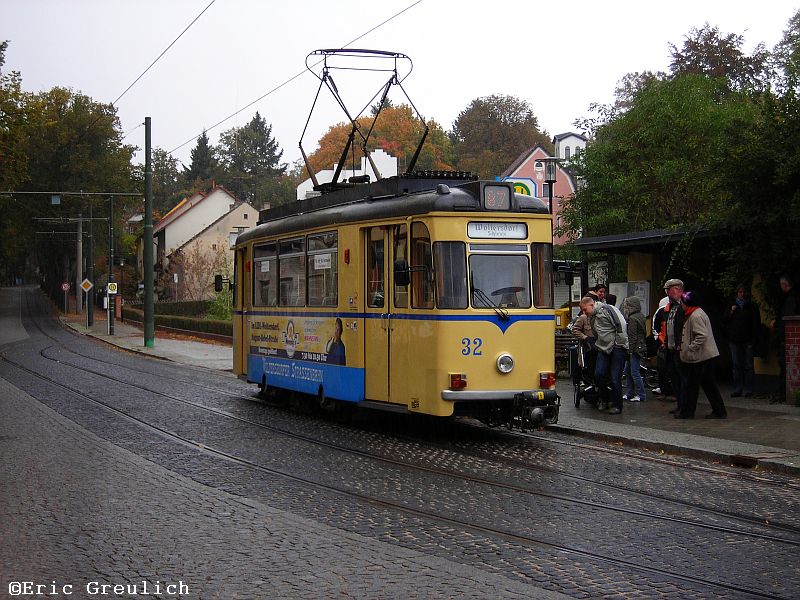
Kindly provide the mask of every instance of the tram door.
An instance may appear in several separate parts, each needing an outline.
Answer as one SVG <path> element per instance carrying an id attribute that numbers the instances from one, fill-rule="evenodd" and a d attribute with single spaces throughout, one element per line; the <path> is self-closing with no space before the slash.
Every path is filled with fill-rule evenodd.
<path id="1" fill-rule="evenodd" d="M 388 229 L 383 227 L 374 227 L 366 229 L 366 255 L 364 275 L 365 281 L 364 357 L 365 375 L 365 397 L 370 400 L 389 401 L 389 351 L 391 340 L 389 303 L 386 292 L 389 259 L 387 250 L 389 243 Z"/>

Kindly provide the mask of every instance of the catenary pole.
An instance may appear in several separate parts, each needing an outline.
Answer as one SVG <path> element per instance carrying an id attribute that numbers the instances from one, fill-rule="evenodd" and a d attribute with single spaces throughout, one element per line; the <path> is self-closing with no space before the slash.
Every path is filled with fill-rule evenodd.
<path id="1" fill-rule="evenodd" d="M 109 229 L 108 234 L 109 240 L 108 263 L 108 279 L 107 292 L 106 296 L 108 309 L 108 319 L 107 323 L 108 331 L 108 335 L 115 335 L 114 323 L 116 295 L 109 292 L 110 284 L 114 282 L 114 275 L 113 271 L 114 261 L 114 239 L 113 216 L 113 211 L 114 205 L 113 198 L 111 196 L 109 208 Z"/>
<path id="2" fill-rule="evenodd" d="M 76 313 L 81 315 L 82 309 L 82 289 L 80 285 L 83 279 L 82 233 L 82 214 L 79 212 L 77 223 L 77 235 L 76 258 L 76 278 L 75 282 L 76 300 Z"/>
<path id="3" fill-rule="evenodd" d="M 154 285 L 153 240 L 153 176 L 151 152 L 151 117 L 145 117 L 145 209 L 143 258 L 144 284 L 144 346 L 149 347 L 154 347 Z"/>
<path id="4" fill-rule="evenodd" d="M 93 231 L 93 205 L 90 198 L 89 205 L 89 224 L 88 247 L 87 274 L 87 279 L 94 285 L 94 254 Z M 94 322 L 94 306 L 95 290 L 93 286 L 87 294 L 87 328 L 93 327 Z"/>

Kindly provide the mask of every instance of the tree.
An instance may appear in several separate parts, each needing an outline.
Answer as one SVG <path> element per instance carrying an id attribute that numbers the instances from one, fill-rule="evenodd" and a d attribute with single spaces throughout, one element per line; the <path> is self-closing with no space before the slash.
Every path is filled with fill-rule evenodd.
<path id="1" fill-rule="evenodd" d="M 189 167 L 184 169 L 183 175 L 186 187 L 194 191 L 198 191 L 210 187 L 210 183 L 218 173 L 218 162 L 216 150 L 210 143 L 206 132 L 204 129 L 202 133 L 197 139 L 197 143 L 190 155 L 191 159 L 191 163 Z"/>
<path id="2" fill-rule="evenodd" d="M 27 157 L 25 153 L 25 125 L 31 116 L 28 114 L 27 105 L 30 95 L 23 93 L 21 87 L 21 77 L 19 72 L 4 73 L 2 69 L 5 61 L 5 52 L 8 45 L 8 41 L 2 41 L 0 45 L 0 189 L 6 190 L 13 189 L 26 180 L 27 162 Z"/>
<path id="3" fill-rule="evenodd" d="M 669 44 L 672 60 L 670 67 L 673 77 L 687 74 L 706 75 L 710 77 L 725 77 L 730 83 L 730 89 L 739 91 L 752 90 L 760 91 L 766 89 L 769 79 L 769 71 L 768 66 L 769 54 L 760 43 L 749 57 L 742 50 L 744 39 L 742 35 L 730 34 L 722 34 L 719 29 L 706 23 L 701 29 L 692 28 L 686 37 L 680 51 L 675 45 Z"/>
<path id="4" fill-rule="evenodd" d="M 512 96 L 494 95 L 473 100 L 467 108 L 461 112 L 453 125 L 451 135 L 458 169 L 473 171 L 484 177 L 490 177 L 498 175 L 505 171 L 522 152 L 538 144 L 552 154 L 553 150 L 548 134 L 539 129 L 538 122 L 529 103 Z"/>
<path id="5" fill-rule="evenodd" d="M 227 240 L 219 238 L 214 245 L 214 249 L 206 247 L 199 241 L 195 241 L 185 248 L 177 250 L 170 258 L 170 272 L 178 273 L 180 299 L 194 301 L 207 299 L 213 295 L 213 283 L 215 275 L 227 270 L 228 261 L 226 256 Z"/>
<path id="6" fill-rule="evenodd" d="M 134 147 L 122 144 L 122 132 L 113 105 L 96 102 L 87 96 L 64 88 L 56 87 L 48 91 L 28 96 L 25 101 L 25 109 L 29 118 L 22 127 L 25 138 L 23 151 L 27 159 L 24 184 L 17 186 L 19 191 L 134 192 L 131 163 Z M 13 199 L 15 206 L 3 220 L 3 244 L 12 244 L 14 248 L 9 248 L 16 269 L 23 269 L 26 262 L 35 262 L 49 277 L 49 283 L 54 284 L 62 277 L 60 261 L 55 258 L 64 255 L 64 237 L 35 237 L 36 217 L 76 216 L 78 212 L 88 212 L 90 203 L 99 210 L 105 201 L 94 197 L 64 196 L 61 206 L 51 207 L 47 196 L 30 195 Z M 117 216 L 124 214 L 126 204 L 136 201 L 120 199 L 116 202 Z M 95 243 L 98 252 L 102 244 Z"/>
<path id="7" fill-rule="evenodd" d="M 637 94 L 630 108 L 596 129 L 595 138 L 575 163 L 576 173 L 585 183 L 571 199 L 565 199 L 562 210 L 566 231 L 576 235 L 582 230 L 586 235 L 604 235 L 687 224 L 710 223 L 726 213 L 738 187 L 741 169 L 746 169 L 759 120 L 758 105 L 744 94 L 734 93 L 724 94 L 728 80 L 697 75 L 686 75 L 665 81 L 652 81 Z"/>
<path id="8" fill-rule="evenodd" d="M 780 72 L 778 77 L 779 89 L 786 93 L 792 90 L 796 91 L 800 82 L 800 10 L 790 20 L 781 40 L 776 46 L 773 52 L 774 64 Z"/>
<path id="9" fill-rule="evenodd" d="M 181 200 L 183 196 L 187 195 L 178 168 L 178 160 L 163 149 L 156 147 L 152 151 L 153 187 L 153 210 L 163 216 Z"/>
<path id="10" fill-rule="evenodd" d="M 272 135 L 272 127 L 257 113 L 247 125 L 225 131 L 220 136 L 219 152 L 221 168 L 220 181 L 240 198 L 254 204 L 256 200 L 279 204 L 285 201 L 282 188 L 279 184 L 280 180 L 286 173 L 287 165 L 280 162 L 283 152 Z"/>

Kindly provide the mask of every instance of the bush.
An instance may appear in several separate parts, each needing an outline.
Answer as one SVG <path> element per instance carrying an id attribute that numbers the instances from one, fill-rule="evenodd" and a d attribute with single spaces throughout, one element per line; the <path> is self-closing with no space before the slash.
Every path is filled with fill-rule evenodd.
<path id="1" fill-rule="evenodd" d="M 232 319 L 233 307 L 232 308 L 233 296 L 233 292 L 227 285 L 223 290 L 217 293 L 214 299 L 210 301 L 207 313 L 207 316 L 213 319 L 229 321 Z"/>
<path id="2" fill-rule="evenodd" d="M 199 332 L 227 336 L 232 336 L 233 332 L 232 322 L 224 320 L 196 318 L 177 315 L 159 314 L 154 314 L 154 325 L 189 331 Z M 124 318 L 140 322 L 144 322 L 144 311 L 137 308 L 126 307 L 122 310 Z"/>

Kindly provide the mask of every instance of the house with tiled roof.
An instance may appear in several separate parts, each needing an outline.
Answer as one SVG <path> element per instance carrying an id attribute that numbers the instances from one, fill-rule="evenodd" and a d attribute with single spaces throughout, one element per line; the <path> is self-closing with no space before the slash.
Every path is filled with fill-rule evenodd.
<path id="1" fill-rule="evenodd" d="M 165 266 L 164 261 L 170 254 L 183 245 L 218 219 L 232 210 L 237 201 L 234 195 L 221 186 L 216 185 L 207 193 L 198 192 L 180 202 L 155 224 L 153 230 L 153 237 L 156 248 L 156 263 Z"/>
<path id="2" fill-rule="evenodd" d="M 500 178 L 503 181 L 512 181 L 517 192 L 543 199 L 547 203 L 549 199 L 548 185 L 545 180 L 545 159 L 553 157 L 539 144 L 523 152 L 503 173 Z M 554 228 L 560 224 L 561 201 L 565 198 L 570 197 L 577 189 L 576 182 L 571 173 L 563 165 L 559 164 L 556 170 L 556 180 L 553 186 L 553 212 Z M 568 241 L 565 236 L 556 236 L 553 240 L 555 244 L 562 244 Z"/>
<path id="3" fill-rule="evenodd" d="M 178 298 L 190 300 L 201 300 L 213 297 L 213 282 L 215 274 L 232 275 L 234 255 L 233 246 L 239 233 L 254 226 L 258 220 L 259 212 L 249 204 L 237 199 L 230 211 L 220 217 L 167 256 L 170 272 L 178 274 Z"/>
<path id="4" fill-rule="evenodd" d="M 255 226 L 258 216 L 258 211 L 248 204 L 239 200 L 229 191 L 222 186 L 216 185 L 206 193 L 198 192 L 182 200 L 154 225 L 153 231 L 154 249 L 154 265 L 157 276 L 173 272 L 170 268 L 170 258 L 180 248 L 186 248 L 188 244 L 198 238 L 209 253 L 224 245 L 228 251 L 231 238 L 241 231 Z M 143 238 L 140 237 L 138 255 L 140 272 L 143 272 Z M 209 241 L 212 236 L 215 241 Z"/>

